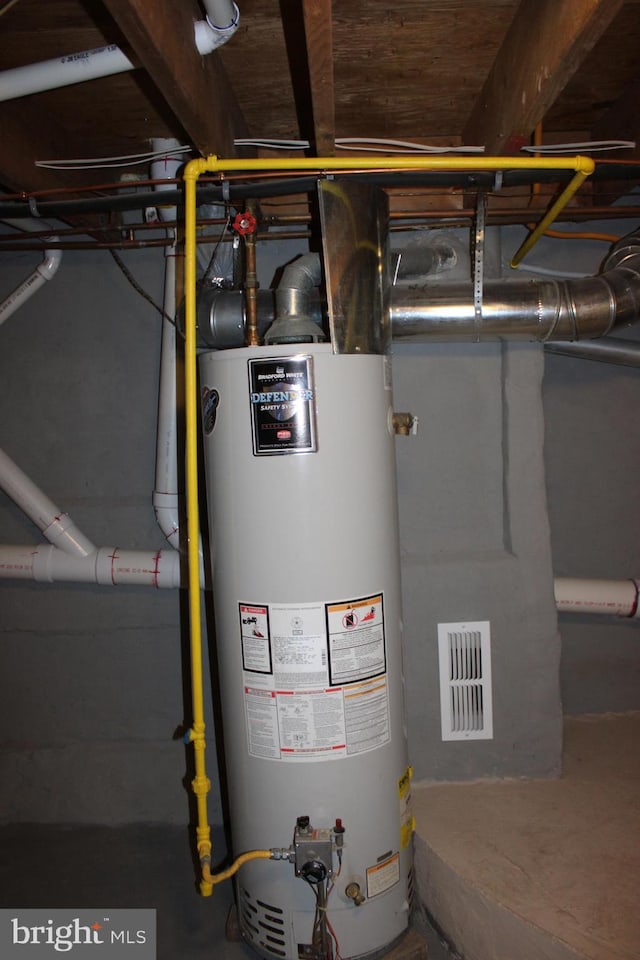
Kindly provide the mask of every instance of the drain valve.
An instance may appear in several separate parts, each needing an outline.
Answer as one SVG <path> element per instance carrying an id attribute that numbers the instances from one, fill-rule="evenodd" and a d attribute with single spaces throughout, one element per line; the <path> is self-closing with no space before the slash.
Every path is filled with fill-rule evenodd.
<path id="1" fill-rule="evenodd" d="M 360 885 L 356 882 L 350 882 L 345 889 L 345 893 L 346 897 L 352 900 L 356 906 L 360 906 L 365 902 L 365 898 L 361 891 Z"/>

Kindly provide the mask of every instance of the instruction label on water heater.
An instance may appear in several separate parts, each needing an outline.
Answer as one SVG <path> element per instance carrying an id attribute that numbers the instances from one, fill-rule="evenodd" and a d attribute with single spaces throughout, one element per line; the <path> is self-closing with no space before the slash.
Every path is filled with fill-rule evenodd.
<path id="1" fill-rule="evenodd" d="M 351 602 L 292 604 L 242 603 L 239 606 L 243 669 L 243 684 L 249 755 L 289 761 L 319 761 L 351 756 L 378 748 L 390 740 L 389 692 L 386 673 L 382 593 Z M 362 618 L 359 635 L 352 631 Z M 349 633 L 349 642 L 342 636 Z"/>
<path id="2" fill-rule="evenodd" d="M 317 450 L 316 437 L 315 404 L 312 358 L 308 355 L 267 359 L 253 359 L 248 361 L 253 452 L 255 456 L 313 452 Z"/>

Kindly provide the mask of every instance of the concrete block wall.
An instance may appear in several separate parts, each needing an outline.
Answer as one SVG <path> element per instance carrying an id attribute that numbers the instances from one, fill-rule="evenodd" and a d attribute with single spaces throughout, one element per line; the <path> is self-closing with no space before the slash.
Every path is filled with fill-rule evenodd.
<path id="1" fill-rule="evenodd" d="M 405 614 L 407 717 L 412 762 L 420 779 L 464 779 L 482 776 L 546 776 L 558 773 L 561 748 L 559 674 L 560 644 L 552 592 L 552 567 L 543 465 L 542 349 L 535 345 L 436 345 L 396 346 L 394 364 L 395 407 L 420 416 L 419 436 L 397 439 Z M 179 592 L 46 584 L 0 582 L 0 642 L 4 668 L 0 677 L 0 817 L 5 820 L 114 823 L 141 820 L 185 823 L 188 817 L 185 751 L 174 732 L 188 717 L 181 678 L 185 645 Z M 95 542 L 151 549 L 164 545 L 151 508 L 160 321 L 154 310 L 132 290 L 105 252 L 67 253 L 57 277 L 2 327 L 3 447 Z M 437 623 L 473 619 L 491 621 L 495 739 L 470 743 L 441 742 L 437 673 Z M 158 250 L 126 254 L 128 266 L 157 301 L 162 297 L 163 261 Z M 0 501 L 2 542 L 40 542 L 39 533 L 4 496 Z M 258 250 L 263 287 L 302 247 L 281 241 Z M 16 254 L 0 258 L 0 295 L 8 293 L 37 263 L 38 255 Z M 221 821 L 220 796 L 214 783 L 210 819 Z M 207 753 L 213 770 L 214 744 Z"/>

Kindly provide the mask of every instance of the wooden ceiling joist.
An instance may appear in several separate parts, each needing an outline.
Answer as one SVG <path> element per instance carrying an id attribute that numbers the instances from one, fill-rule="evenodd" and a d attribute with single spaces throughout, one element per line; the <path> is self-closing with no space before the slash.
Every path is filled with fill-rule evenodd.
<path id="1" fill-rule="evenodd" d="M 606 159 L 633 161 L 640 159 L 640 77 L 630 84 L 622 94 L 596 122 L 593 127 L 591 133 L 594 140 L 624 140 L 636 142 L 635 148 L 609 152 L 605 155 Z M 607 203 L 612 203 L 635 186 L 635 182 L 619 181 L 602 181 L 594 184 L 594 198 L 606 199 Z"/>
<path id="2" fill-rule="evenodd" d="M 332 0 L 303 0 L 303 13 L 310 87 L 312 103 L 315 151 L 317 156 L 333 156 L 335 152 L 335 121 L 332 28 Z"/>
<path id="3" fill-rule="evenodd" d="M 82 156 L 86 147 L 81 138 L 71 135 L 60 118 L 40 111 L 30 98 L 3 103 L 0 113 L 0 135 L 3 145 L 0 155 L 0 183 L 17 192 L 34 192 L 55 190 L 61 188 L 68 189 L 71 185 L 86 186 L 96 181 L 95 171 L 59 171 L 37 166 L 33 159 L 46 160 L 67 156 Z"/>
<path id="4" fill-rule="evenodd" d="M 515 142 L 526 140 L 580 66 L 585 57 L 622 7 L 624 0 L 522 0 L 463 132 L 463 142 L 472 145 L 484 145 L 487 155 L 499 155 L 513 151 Z"/>
<path id="5" fill-rule="evenodd" d="M 203 18 L 197 0 L 183 0 L 179 3 L 167 0 L 104 0 L 106 6 L 139 60 L 181 124 L 189 138 L 202 154 L 215 154 L 229 157 L 235 155 L 234 138 L 248 136 L 249 132 L 223 65 L 215 52 L 201 58 L 194 43 L 194 23 Z"/>

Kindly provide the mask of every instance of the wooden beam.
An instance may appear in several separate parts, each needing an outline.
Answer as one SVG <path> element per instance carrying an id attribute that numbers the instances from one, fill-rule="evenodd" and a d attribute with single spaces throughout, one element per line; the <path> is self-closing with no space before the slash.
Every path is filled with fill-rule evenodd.
<path id="1" fill-rule="evenodd" d="M 10 190 L 28 192 L 53 190 L 63 187 L 90 185 L 96 181 L 95 171 L 75 171 L 67 173 L 39 167 L 33 161 L 69 156 L 83 156 L 86 151 L 86 144 L 81 138 L 70 136 L 61 118 L 44 112 L 33 103 L 33 97 L 0 103 L 0 136 L 3 146 L 0 156 L 0 183 Z"/>
<path id="2" fill-rule="evenodd" d="M 602 156 L 603 160 L 637 161 L 640 157 L 640 77 L 631 83 L 621 95 L 597 121 L 592 128 L 591 135 L 594 140 L 624 140 L 635 141 L 636 145 L 635 149 L 625 149 L 606 153 Z M 607 202 L 612 203 L 636 185 L 634 181 L 601 181 L 594 184 L 594 202 Z"/>
<path id="3" fill-rule="evenodd" d="M 194 23 L 204 17 L 196 0 L 104 0 L 106 6 L 137 57 L 192 142 L 202 154 L 215 154 L 228 157 L 236 155 L 233 138 L 249 136 L 249 132 L 222 63 L 215 52 L 203 57 L 197 51 L 194 40 Z"/>
<path id="4" fill-rule="evenodd" d="M 332 0 L 303 0 L 303 11 L 309 78 L 312 103 L 315 152 L 316 156 L 333 156 L 335 152 L 335 115 L 332 37 Z"/>
<path id="5" fill-rule="evenodd" d="M 488 156 L 512 152 L 529 139 L 531 133 L 544 116 L 623 4 L 623 0 L 522 0 L 479 97 L 463 130 L 463 142 L 470 145 L 484 145 Z"/>

